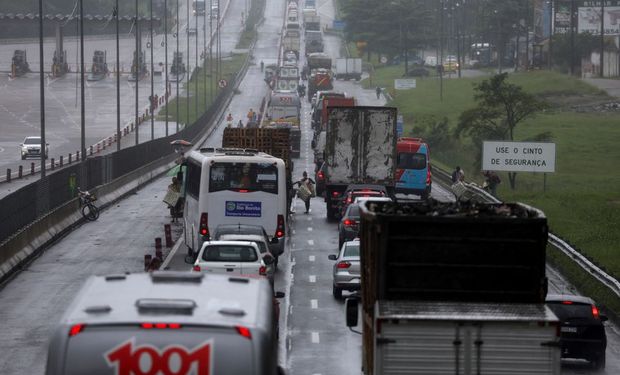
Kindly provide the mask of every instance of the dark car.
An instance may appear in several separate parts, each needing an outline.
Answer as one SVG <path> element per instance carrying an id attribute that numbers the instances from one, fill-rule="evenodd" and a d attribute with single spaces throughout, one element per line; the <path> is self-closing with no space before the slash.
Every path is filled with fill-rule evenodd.
<path id="1" fill-rule="evenodd" d="M 341 216 L 344 215 L 347 208 L 350 204 L 354 202 L 357 197 L 384 197 L 388 196 L 388 192 L 385 186 L 379 185 L 365 185 L 358 184 L 354 185 L 349 185 L 342 196 L 342 200 L 340 203 L 340 210 Z"/>
<path id="2" fill-rule="evenodd" d="M 557 295 L 549 294 L 546 298 L 546 304 L 555 314 L 561 320 L 560 334 L 561 354 L 562 358 L 584 359 L 589 361 L 592 367 L 596 369 L 603 369 L 605 366 L 605 354 L 607 341 L 603 322 L 607 321 L 607 317 L 602 315 L 592 299 L 587 297 L 572 295 Z"/>
<path id="3" fill-rule="evenodd" d="M 218 226 L 217 226 L 213 235 L 212 240 L 218 240 L 222 235 L 243 234 L 261 235 L 265 238 L 265 242 L 269 244 L 269 251 L 275 258 L 275 264 L 277 268 L 278 258 L 283 253 L 284 246 L 279 246 L 279 240 L 275 237 L 270 240 L 264 228 L 258 225 L 240 224 L 223 224 Z"/>
<path id="4" fill-rule="evenodd" d="M 429 72 L 426 68 L 422 67 L 414 67 L 410 69 L 409 69 L 405 76 L 414 77 L 425 77 L 429 76 Z"/>
<path id="5" fill-rule="evenodd" d="M 360 214 L 359 205 L 355 204 L 350 204 L 347 208 L 340 221 L 338 226 L 339 234 L 339 241 L 338 243 L 340 249 L 344 242 L 352 240 L 358 237 L 359 229 Z"/>

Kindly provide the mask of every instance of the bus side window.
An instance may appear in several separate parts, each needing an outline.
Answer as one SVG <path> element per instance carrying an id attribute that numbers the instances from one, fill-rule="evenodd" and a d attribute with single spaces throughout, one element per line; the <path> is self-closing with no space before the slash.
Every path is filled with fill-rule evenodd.
<path id="1" fill-rule="evenodd" d="M 192 163 L 187 163 L 187 181 L 185 184 L 185 190 L 187 194 L 198 200 L 200 189 L 201 167 Z"/>

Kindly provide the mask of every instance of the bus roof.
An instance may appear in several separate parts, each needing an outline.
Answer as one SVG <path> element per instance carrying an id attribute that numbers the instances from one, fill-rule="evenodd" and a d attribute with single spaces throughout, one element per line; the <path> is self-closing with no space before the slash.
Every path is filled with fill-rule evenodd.
<path id="1" fill-rule="evenodd" d="M 198 151 L 194 150 L 186 154 L 186 159 L 190 159 L 202 163 L 209 159 L 217 158 L 218 161 L 227 162 L 254 162 L 277 163 L 282 163 L 283 166 L 285 162 L 281 159 L 263 152 L 261 152 L 255 149 L 231 148 L 202 148 Z"/>
<path id="2" fill-rule="evenodd" d="M 193 323 L 208 322 L 212 325 L 229 326 L 235 324 L 242 324 L 249 327 L 259 326 L 264 319 L 258 316 L 266 300 L 271 301 L 269 294 L 271 290 L 267 280 L 245 277 L 232 277 L 223 275 L 186 272 L 157 271 L 150 273 L 110 275 L 106 276 L 94 276 L 89 279 L 79 293 L 62 322 L 70 325 L 75 323 L 92 324 L 102 324 L 152 321 L 155 314 L 158 322 Z"/>

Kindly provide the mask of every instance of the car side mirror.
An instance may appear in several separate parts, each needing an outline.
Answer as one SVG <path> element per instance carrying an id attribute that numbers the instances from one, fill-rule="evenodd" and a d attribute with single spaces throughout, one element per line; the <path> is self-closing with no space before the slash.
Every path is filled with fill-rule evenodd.
<path id="1" fill-rule="evenodd" d="M 267 265 L 271 265 L 273 264 L 275 260 L 274 259 L 272 256 L 266 256 L 261 260 Z"/>
<path id="2" fill-rule="evenodd" d="M 273 237 L 270 241 L 271 244 L 277 244 L 279 243 L 279 239 L 275 237 Z"/>
<path id="3" fill-rule="evenodd" d="M 354 298 L 348 298 L 345 300 L 346 322 L 347 327 L 353 327 L 357 326 L 358 322 L 358 303 L 359 305 L 358 299 Z"/>
<path id="4" fill-rule="evenodd" d="M 331 254 L 329 256 L 328 254 L 328 259 L 331 260 L 335 261 L 336 259 L 337 261 L 337 255 Z"/>
<path id="5" fill-rule="evenodd" d="M 275 292 L 274 296 L 276 299 L 280 299 L 285 297 L 285 293 L 280 291 L 276 291 L 278 292 Z"/>

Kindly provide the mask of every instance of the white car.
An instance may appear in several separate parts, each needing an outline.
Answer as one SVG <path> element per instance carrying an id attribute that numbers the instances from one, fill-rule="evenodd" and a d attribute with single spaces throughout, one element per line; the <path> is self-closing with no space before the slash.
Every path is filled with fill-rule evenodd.
<path id="1" fill-rule="evenodd" d="M 273 263 L 273 258 L 266 258 L 262 257 L 258 246 L 255 242 L 239 241 L 210 241 L 204 243 L 197 256 L 193 267 L 193 271 L 198 272 L 209 272 L 223 274 L 250 275 L 267 276 L 267 263 Z"/>
<path id="2" fill-rule="evenodd" d="M 224 234 L 215 239 L 221 241 L 246 241 L 255 243 L 258 246 L 261 257 L 266 265 L 267 270 L 266 274 L 272 284 L 275 272 L 276 265 L 275 261 L 275 257 L 269 252 L 269 248 L 268 241 L 265 237 L 257 234 Z M 264 259 L 266 258 L 271 258 L 268 260 Z"/>
<path id="3" fill-rule="evenodd" d="M 21 159 L 24 160 L 28 157 L 41 157 L 41 137 L 37 136 L 31 136 L 25 138 L 22 144 L 20 144 L 21 155 Z M 49 147 L 49 143 L 46 143 L 45 150 L 45 158 L 48 159 Z"/>

